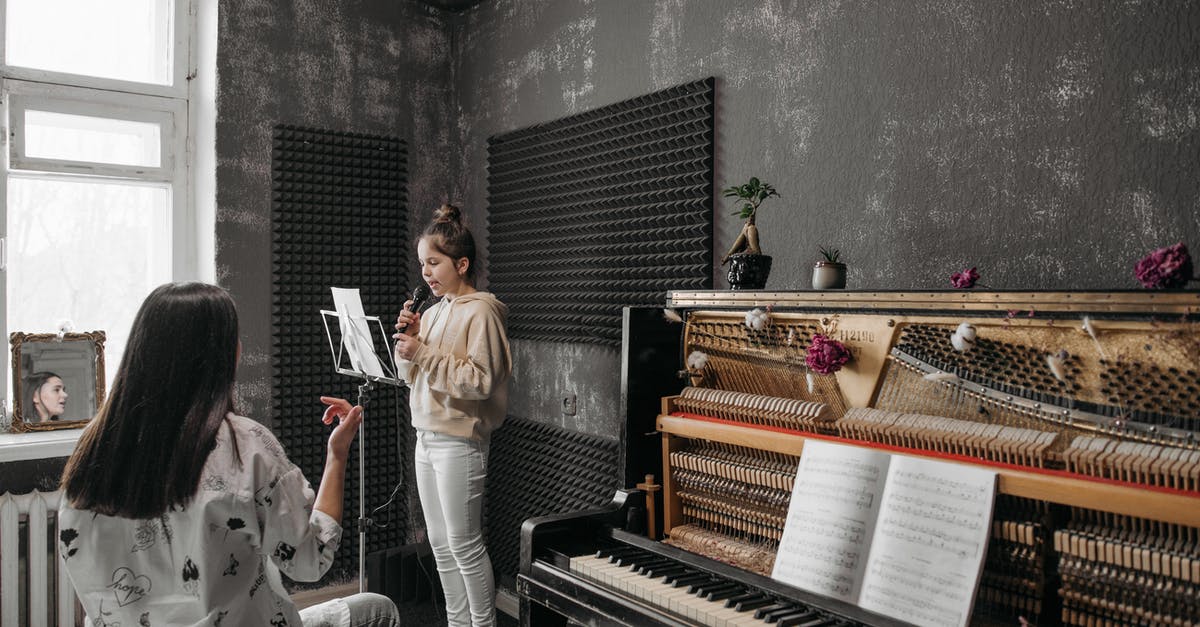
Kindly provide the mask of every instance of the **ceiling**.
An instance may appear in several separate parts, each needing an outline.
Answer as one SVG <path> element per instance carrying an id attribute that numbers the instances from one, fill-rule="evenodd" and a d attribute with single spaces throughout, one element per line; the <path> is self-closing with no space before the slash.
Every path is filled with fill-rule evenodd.
<path id="1" fill-rule="evenodd" d="M 460 12 L 474 7 L 485 0 L 412 0 L 444 11 L 453 12 Z"/>

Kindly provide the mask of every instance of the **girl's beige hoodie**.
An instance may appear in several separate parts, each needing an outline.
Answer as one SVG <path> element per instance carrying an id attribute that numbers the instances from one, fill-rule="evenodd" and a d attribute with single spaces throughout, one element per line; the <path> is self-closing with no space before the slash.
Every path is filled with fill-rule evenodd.
<path id="1" fill-rule="evenodd" d="M 410 361 L 397 358 L 399 373 L 410 386 L 410 403 L 412 423 L 415 428 L 476 440 L 488 440 L 492 431 L 500 426 L 506 415 L 509 379 L 512 365 L 506 330 L 507 307 L 488 292 L 475 292 L 439 302 L 421 315 L 419 338 L 422 343 Z"/>

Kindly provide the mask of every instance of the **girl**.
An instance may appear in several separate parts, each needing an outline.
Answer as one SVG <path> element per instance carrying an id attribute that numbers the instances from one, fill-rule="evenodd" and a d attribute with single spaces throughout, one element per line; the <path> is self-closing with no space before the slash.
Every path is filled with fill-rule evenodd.
<path id="1" fill-rule="evenodd" d="M 507 308 L 492 295 L 475 289 L 475 243 L 456 206 L 442 205 L 416 244 L 423 279 L 440 301 L 422 315 L 408 311 L 409 302 L 397 317 L 395 354 L 401 375 L 409 384 L 411 416 L 416 432 L 415 458 L 417 484 L 428 535 L 444 591 L 449 627 L 481 627 L 494 625 L 494 583 L 491 563 L 483 542 L 481 513 L 488 446 L 492 432 L 502 423 L 506 415 L 507 385 L 511 370 L 511 359 L 505 326 Z"/>
<path id="2" fill-rule="evenodd" d="M 234 380 L 240 349 L 236 309 L 228 293 L 213 285 L 189 283 L 161 285 L 149 295 L 136 315 L 125 353 L 116 374 L 111 395 L 85 430 L 64 471 L 59 541 L 60 557 L 92 625 L 312 625 L 395 626 L 397 610 L 385 596 L 356 595 L 297 612 L 281 584 L 280 570 L 294 580 L 315 581 L 328 570 L 340 541 L 344 475 L 349 448 L 362 419 L 361 408 L 326 397 L 325 424 L 338 420 L 329 438 L 323 478 L 316 496 L 268 428 L 233 413 Z"/>

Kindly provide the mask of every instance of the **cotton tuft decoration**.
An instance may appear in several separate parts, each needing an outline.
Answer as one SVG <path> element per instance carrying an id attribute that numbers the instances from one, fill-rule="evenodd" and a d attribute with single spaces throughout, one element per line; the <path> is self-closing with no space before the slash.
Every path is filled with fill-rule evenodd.
<path id="1" fill-rule="evenodd" d="M 74 323 L 69 319 L 62 319 L 57 322 L 55 326 L 56 328 L 56 332 L 57 340 L 60 341 L 64 338 L 65 334 L 70 333 L 74 331 Z"/>
<path id="2" fill-rule="evenodd" d="M 810 371 L 806 372 L 805 379 L 806 379 L 807 389 L 809 394 L 813 394 L 815 389 L 815 375 Z"/>
<path id="3" fill-rule="evenodd" d="M 663 308 L 663 316 L 667 321 L 674 322 L 682 323 L 683 319 L 676 310 L 669 308 Z"/>
<path id="4" fill-rule="evenodd" d="M 952 373 L 942 372 L 934 372 L 923 375 L 922 379 L 934 382 L 955 382 L 959 380 L 958 376 Z"/>
<path id="5" fill-rule="evenodd" d="M 1066 351 L 1062 350 L 1057 353 L 1047 355 L 1046 360 L 1049 367 L 1055 378 L 1061 382 L 1066 382 L 1065 369 L 1065 360 L 1068 355 Z"/>
<path id="6" fill-rule="evenodd" d="M 756 308 L 749 311 L 745 314 L 745 325 L 751 330 L 760 331 L 765 329 L 769 318 L 769 314 L 761 309 Z"/>
<path id="7" fill-rule="evenodd" d="M 1098 338 L 1099 334 L 1089 317 L 1085 316 L 1082 320 L 1081 328 L 1089 335 L 1094 342 L 1101 357 L 1108 358 Z"/>
<path id="8" fill-rule="evenodd" d="M 959 352 L 966 352 L 974 348 L 975 343 L 977 336 L 977 331 L 975 327 L 967 322 L 961 322 L 951 337 L 951 343 L 955 350 Z"/>
<path id="9" fill-rule="evenodd" d="M 687 367 L 690 370 L 696 371 L 703 370 L 708 360 L 708 355 L 700 350 L 695 350 L 688 354 L 686 361 Z"/>

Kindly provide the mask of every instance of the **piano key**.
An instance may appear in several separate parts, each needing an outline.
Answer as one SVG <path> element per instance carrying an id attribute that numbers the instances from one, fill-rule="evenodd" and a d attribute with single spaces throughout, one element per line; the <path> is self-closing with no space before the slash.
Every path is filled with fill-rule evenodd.
<path id="1" fill-rule="evenodd" d="M 598 557 L 609 558 L 618 557 L 631 554 L 640 551 L 641 549 L 634 547 L 622 546 L 624 547 L 612 547 L 599 549 L 595 555 Z"/>
<path id="2" fill-rule="evenodd" d="M 707 600 L 714 601 L 721 601 L 723 602 L 727 599 L 737 596 L 745 592 L 745 587 L 735 584 L 721 589 L 711 589 L 704 596 Z"/>
<path id="3" fill-rule="evenodd" d="M 768 614 L 792 607 L 792 604 L 783 602 L 775 602 L 773 604 L 757 608 L 755 612 L 755 618 L 763 619 Z"/>
<path id="4" fill-rule="evenodd" d="M 682 574 L 688 571 L 688 568 L 680 565 L 667 565 L 669 566 L 657 567 L 653 567 L 646 570 L 645 574 L 650 577 L 654 578 L 671 576 L 672 575 Z"/>
<path id="5" fill-rule="evenodd" d="M 726 602 L 729 607 L 732 607 L 740 602 L 759 598 L 765 596 L 757 591 L 746 587 L 741 593 L 730 597 L 727 597 Z"/>
<path id="6" fill-rule="evenodd" d="M 657 558 L 655 559 L 649 559 L 640 561 L 635 564 L 635 570 L 639 572 L 648 572 L 656 568 L 660 568 L 666 566 L 676 565 L 676 562 L 667 558 Z"/>
<path id="7" fill-rule="evenodd" d="M 733 607 L 741 611 L 753 610 L 771 603 L 775 600 L 767 595 L 752 591 L 742 595 L 730 598 L 725 602 L 728 606 Z"/>
<path id="8" fill-rule="evenodd" d="M 822 618 L 816 612 L 808 611 L 804 611 L 780 616 L 776 622 L 776 627 L 796 627 L 802 625 L 809 627 L 816 627 L 823 624 L 832 624 L 833 621 Z"/>
<path id="9" fill-rule="evenodd" d="M 698 582 L 706 580 L 710 578 L 709 574 L 701 572 L 693 572 L 691 573 L 672 578 L 668 577 L 671 581 L 667 582 L 676 587 L 688 587 Z"/>
<path id="10" fill-rule="evenodd" d="M 763 615 L 763 619 L 772 625 L 779 622 L 784 616 L 803 615 L 809 609 L 795 603 L 788 603 L 786 608 L 779 609 L 774 611 L 768 611 L 768 613 Z M 810 617 L 816 617 L 815 613 Z"/>
<path id="11" fill-rule="evenodd" d="M 753 625 L 763 625 L 762 621 L 757 620 L 748 612 L 725 607 L 722 603 L 702 599 L 691 593 L 686 588 L 669 586 L 662 582 L 634 572 L 629 568 L 612 564 L 605 559 L 588 556 L 582 558 L 571 558 L 571 569 L 599 581 L 616 590 L 700 623 L 721 627 Z"/>
<path id="12" fill-rule="evenodd" d="M 725 582 L 709 574 L 706 574 L 704 579 L 692 582 L 687 586 L 688 592 L 692 594 L 701 595 L 707 588 L 716 586 Z"/>

